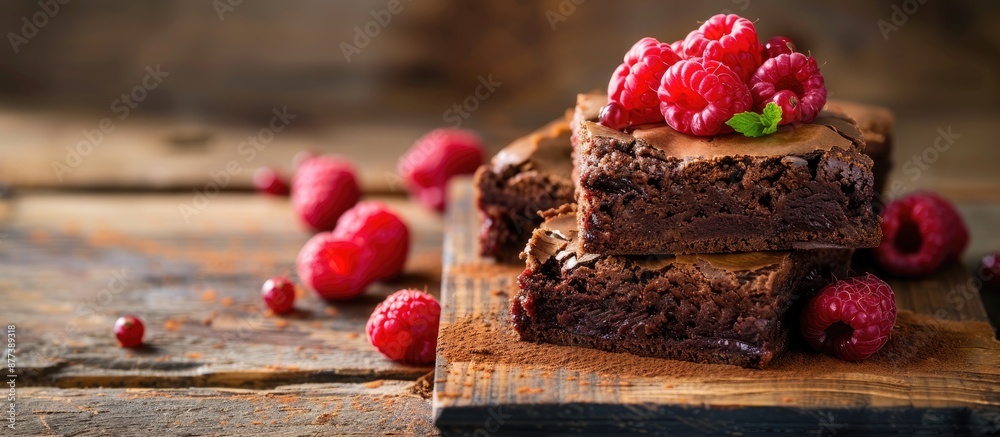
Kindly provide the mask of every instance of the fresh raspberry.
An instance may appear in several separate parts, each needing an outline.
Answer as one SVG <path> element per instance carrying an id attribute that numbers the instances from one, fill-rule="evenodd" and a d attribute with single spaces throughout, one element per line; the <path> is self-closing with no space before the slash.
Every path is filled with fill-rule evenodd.
<path id="1" fill-rule="evenodd" d="M 601 111 L 601 123 L 614 129 L 621 129 L 638 125 L 663 122 L 663 117 L 659 109 L 659 100 L 656 93 L 665 70 L 681 59 L 666 43 L 662 43 L 651 37 L 647 37 L 636 42 L 624 56 L 624 62 L 614 71 L 608 86 L 609 106 Z"/>
<path id="2" fill-rule="evenodd" d="M 667 123 L 677 131 L 700 136 L 709 136 L 733 130 L 726 123 L 733 115 L 749 110 L 752 102 L 748 88 L 732 70 L 724 64 L 716 61 L 693 59 L 680 61 L 670 67 L 664 75 L 658 92 L 661 103 L 661 111 Z"/>
<path id="3" fill-rule="evenodd" d="M 276 196 L 285 196 L 289 194 L 290 188 L 284 177 L 276 169 L 269 167 L 261 167 L 256 170 L 253 175 L 253 183 L 258 192 L 265 194 Z"/>
<path id="4" fill-rule="evenodd" d="M 1000 254 L 991 254 L 983 257 L 979 267 L 978 274 L 984 283 L 991 288 L 1000 289 Z"/>
<path id="5" fill-rule="evenodd" d="M 434 362 L 441 307 L 434 297 L 416 290 L 404 289 L 394 293 L 376 307 L 366 325 L 366 332 L 371 343 L 383 354 L 390 359 L 416 365 L 426 365 Z"/>
<path id="6" fill-rule="evenodd" d="M 762 58 L 764 60 L 772 58 L 782 54 L 790 54 L 796 52 L 796 47 L 793 41 L 789 38 L 782 36 L 776 36 L 769 39 L 763 47 Z"/>
<path id="7" fill-rule="evenodd" d="M 793 91 L 787 90 L 781 90 L 774 94 L 770 101 L 776 104 L 782 111 L 779 125 L 785 125 L 793 123 L 797 121 L 799 116 L 799 101 L 797 96 Z"/>
<path id="8" fill-rule="evenodd" d="M 870 273 L 863 277 L 848 278 L 827 286 L 807 303 L 801 317 L 801 331 L 803 336 L 813 349 L 848 361 L 857 361 L 869 357 L 881 348 L 887 341 L 895 323 L 897 312 L 893 290 L 888 284 Z"/>
<path id="9" fill-rule="evenodd" d="M 686 59 L 687 58 L 684 52 L 683 47 L 684 43 L 684 39 L 680 39 L 670 44 L 670 48 L 682 59 Z"/>
<path id="10" fill-rule="evenodd" d="M 688 59 L 700 57 L 709 60 L 721 62 L 725 64 L 736 73 L 742 82 L 746 83 L 761 64 L 761 48 L 755 27 L 752 22 L 747 19 L 734 14 L 727 15 L 721 14 L 712 17 L 697 29 L 688 34 L 684 41 L 684 56 Z"/>
<path id="11" fill-rule="evenodd" d="M 284 314 L 290 312 L 294 306 L 295 296 L 295 289 L 293 283 L 284 276 L 276 276 L 266 281 L 262 287 L 262 298 L 266 305 L 276 314 Z"/>
<path id="12" fill-rule="evenodd" d="M 808 123 L 813 121 L 819 114 L 826 102 L 827 92 L 823 76 L 820 71 L 815 59 L 800 53 L 782 54 L 764 61 L 750 79 L 749 84 L 755 110 L 760 112 L 768 102 L 774 101 L 775 95 L 782 90 L 791 90 L 798 99 L 798 118 L 793 122 L 802 123 Z"/>
<path id="13" fill-rule="evenodd" d="M 425 205 L 438 211 L 444 211 L 446 203 L 446 184 L 454 176 L 474 173 L 483 162 L 484 146 L 479 136 L 470 131 L 455 129 L 436 129 L 421 137 L 399 161 L 397 168 L 408 189 L 415 198 Z"/>
<path id="14" fill-rule="evenodd" d="M 122 347 L 133 348 L 142 345 L 144 330 L 144 326 L 140 319 L 131 315 L 127 315 L 118 318 L 114 326 L 114 332 L 118 341 Z"/>
<path id="15" fill-rule="evenodd" d="M 376 279 L 382 279 L 394 277 L 401 273 L 405 265 L 409 249 L 410 237 L 406 224 L 390 209 L 384 204 L 377 202 L 361 202 L 343 214 L 332 234 L 335 239 L 355 242 L 373 249 L 377 256 L 375 264 L 372 268 L 372 273 Z"/>
<path id="16" fill-rule="evenodd" d="M 332 230 L 340 216 L 357 202 L 361 195 L 353 167 L 348 162 L 334 157 L 323 156 L 309 159 L 302 163 L 293 181 L 291 201 L 297 214 L 311 228 L 318 231 Z"/>
<path id="17" fill-rule="evenodd" d="M 930 193 L 917 193 L 889 203 L 883 212 L 882 219 L 882 242 L 874 251 L 876 260 L 883 269 L 894 275 L 908 277 L 917 277 L 929 275 L 937 271 L 947 262 L 957 260 L 965 250 L 969 242 L 968 229 L 959 213 L 949 201 Z"/>
<path id="18" fill-rule="evenodd" d="M 377 256 L 372 249 L 362 243 L 337 239 L 330 232 L 322 232 L 313 236 L 302 248 L 297 259 L 297 270 L 300 280 L 322 298 L 329 300 L 345 300 L 354 298 L 362 294 L 375 278 L 372 269 Z"/>

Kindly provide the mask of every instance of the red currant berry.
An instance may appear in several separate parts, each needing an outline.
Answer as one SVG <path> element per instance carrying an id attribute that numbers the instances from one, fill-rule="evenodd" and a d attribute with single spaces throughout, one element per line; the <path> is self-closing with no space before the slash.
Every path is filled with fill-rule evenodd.
<path id="1" fill-rule="evenodd" d="M 137 317 L 128 315 L 118 318 L 114 326 L 114 332 L 121 346 L 128 348 L 133 348 L 142 345 L 144 330 L 144 325 Z"/>
<path id="2" fill-rule="evenodd" d="M 782 36 L 776 36 L 769 39 L 764 46 L 763 55 L 764 60 L 772 58 L 782 54 L 790 54 L 796 52 L 796 47 L 793 41 L 789 38 Z"/>
<path id="3" fill-rule="evenodd" d="M 793 91 L 787 90 L 780 90 L 769 100 L 782 109 L 782 116 L 779 124 L 784 125 L 793 123 L 798 120 L 799 114 L 798 115 L 799 102 L 798 97 Z"/>
<path id="4" fill-rule="evenodd" d="M 295 297 L 295 289 L 293 283 L 283 276 L 277 276 L 268 280 L 263 284 L 262 291 L 262 298 L 266 305 L 276 314 L 284 314 L 290 312 L 293 308 Z"/>

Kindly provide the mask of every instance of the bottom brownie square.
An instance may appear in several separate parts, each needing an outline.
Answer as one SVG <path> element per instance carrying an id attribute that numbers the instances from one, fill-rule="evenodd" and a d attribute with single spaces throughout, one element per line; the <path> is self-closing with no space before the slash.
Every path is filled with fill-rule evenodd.
<path id="1" fill-rule="evenodd" d="M 762 368 L 787 347 L 789 336 L 789 310 L 797 299 L 813 294 L 836 277 L 845 278 L 852 253 L 851 249 L 672 256 L 607 256 L 578 253 L 575 206 L 567 205 L 545 213 L 546 220 L 534 233 L 526 250 L 527 267 L 519 277 L 520 289 L 513 299 L 511 309 L 514 326 L 522 340 L 595 348 L 609 351 L 706 363 L 717 363 Z"/>

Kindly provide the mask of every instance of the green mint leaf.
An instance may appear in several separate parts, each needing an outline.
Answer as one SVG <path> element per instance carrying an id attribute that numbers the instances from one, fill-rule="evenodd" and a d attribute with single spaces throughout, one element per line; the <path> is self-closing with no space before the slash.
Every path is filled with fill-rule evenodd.
<path id="1" fill-rule="evenodd" d="M 742 113 L 736 114 L 729 120 L 725 123 L 729 126 L 732 127 L 735 131 L 743 134 L 748 137 L 758 137 L 764 135 L 764 125 L 759 114 L 747 111 Z"/>
<path id="2" fill-rule="evenodd" d="M 763 111 L 762 122 L 764 125 L 763 134 L 772 134 L 776 131 L 782 115 L 782 109 L 776 104 L 772 102 L 767 103 Z"/>
<path id="3" fill-rule="evenodd" d="M 731 127 L 737 132 L 741 133 L 748 137 L 759 137 L 771 134 L 777 131 L 778 123 L 781 121 L 782 109 L 776 104 L 772 102 L 766 105 L 763 111 L 763 115 L 748 111 L 734 115 L 726 124 Z"/>

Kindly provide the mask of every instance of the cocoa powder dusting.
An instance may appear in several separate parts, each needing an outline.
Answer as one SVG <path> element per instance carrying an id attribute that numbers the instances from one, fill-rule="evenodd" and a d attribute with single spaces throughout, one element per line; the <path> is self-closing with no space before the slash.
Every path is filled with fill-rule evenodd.
<path id="1" fill-rule="evenodd" d="M 450 362 L 476 362 L 482 364 L 504 364 L 539 370 L 564 369 L 570 371 L 618 375 L 624 377 L 654 377 L 707 379 L 776 377 L 785 376 L 796 379 L 804 379 L 836 372 L 866 373 L 887 376 L 905 376 L 917 373 L 923 374 L 966 367 L 967 347 L 998 348 L 990 326 L 982 322 L 961 322 L 945 321 L 901 310 L 888 344 L 873 356 L 861 362 L 849 362 L 794 347 L 773 361 L 770 366 L 762 370 L 715 364 L 702 364 L 608 352 L 584 348 L 522 342 L 509 324 L 500 326 L 483 324 L 482 317 L 464 317 L 443 328 L 440 341 L 442 355 Z"/>

